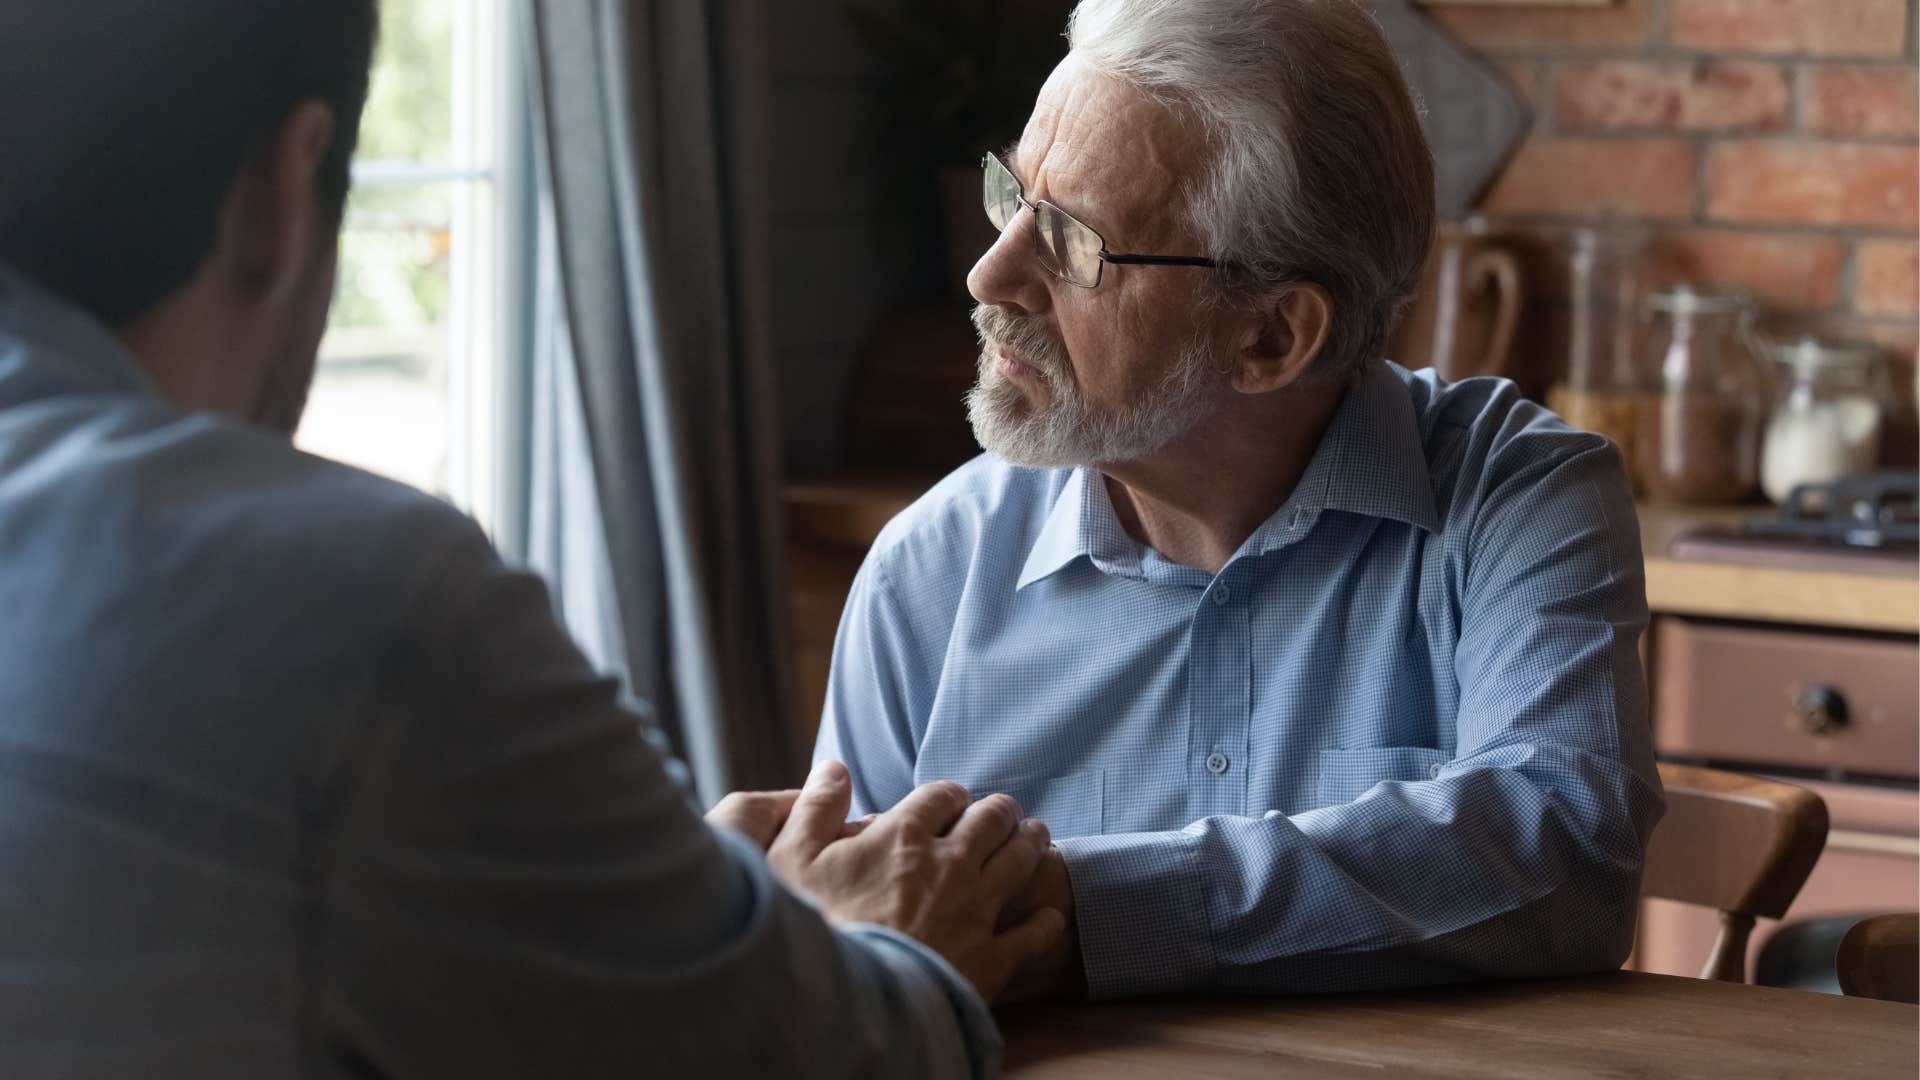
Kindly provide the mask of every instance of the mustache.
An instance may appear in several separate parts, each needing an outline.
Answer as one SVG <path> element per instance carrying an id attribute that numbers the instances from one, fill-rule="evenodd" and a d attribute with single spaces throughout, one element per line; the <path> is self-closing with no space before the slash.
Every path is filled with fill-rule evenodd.
<path id="1" fill-rule="evenodd" d="M 982 304 L 973 309 L 972 320 L 983 349 L 989 351 L 999 348 L 1012 352 L 1045 374 L 1054 375 L 1064 372 L 1068 365 L 1065 349 L 1048 334 L 1039 318 L 1015 313 L 1001 306 Z"/>

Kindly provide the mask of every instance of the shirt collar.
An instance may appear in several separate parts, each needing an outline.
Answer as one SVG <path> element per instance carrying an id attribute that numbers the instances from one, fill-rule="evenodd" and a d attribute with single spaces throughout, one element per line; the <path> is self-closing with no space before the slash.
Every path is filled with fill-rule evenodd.
<path id="1" fill-rule="evenodd" d="M 1406 523 L 1435 534 L 1442 530 L 1432 491 L 1432 476 L 1419 419 L 1400 371 L 1384 359 L 1367 363 L 1339 405 L 1314 455 L 1287 503 L 1254 534 L 1242 552 L 1259 554 L 1279 545 L 1279 529 L 1310 525 L 1324 511 L 1333 510 Z"/>
<path id="2" fill-rule="evenodd" d="M 1241 555 L 1261 555 L 1287 542 L 1329 509 L 1404 522 L 1436 534 L 1440 530 L 1422 432 L 1405 384 L 1385 360 L 1369 363 L 1344 396 L 1292 496 L 1242 547 Z M 1017 591 L 1056 572 L 1083 555 L 1107 572 L 1139 579 L 1143 550 L 1121 528 L 1100 475 L 1089 468 L 1074 469 L 1059 491 L 1015 585 Z"/>
<path id="3" fill-rule="evenodd" d="M 1102 476 L 1092 469 L 1073 469 L 1057 494 L 1050 511 L 1030 552 L 1016 586 L 1016 591 L 1055 573 L 1083 555 L 1089 558 L 1104 571 L 1134 578 L 1144 577 L 1140 566 L 1143 549 L 1125 533 L 1114 511 Z"/>
<path id="4" fill-rule="evenodd" d="M 71 390 L 154 390 L 151 382 L 125 345 L 92 315 L 45 290 L 5 264 L 0 264 L 0 377 L 7 378 L 14 393 L 5 396 L 15 400 Z"/>

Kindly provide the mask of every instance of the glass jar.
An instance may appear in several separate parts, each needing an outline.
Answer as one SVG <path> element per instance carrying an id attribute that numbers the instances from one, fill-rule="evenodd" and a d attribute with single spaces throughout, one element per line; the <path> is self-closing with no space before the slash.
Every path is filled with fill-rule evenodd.
<path id="1" fill-rule="evenodd" d="M 1656 501 L 1703 505 L 1738 503 L 1750 498 L 1757 487 L 1765 393 L 1763 373 L 1753 335 L 1756 309 L 1744 290 L 1704 291 L 1683 285 L 1649 296 L 1646 306 L 1649 315 L 1634 429 L 1636 478 L 1644 491 Z"/>
<path id="2" fill-rule="evenodd" d="M 1636 380 L 1632 343 L 1639 284 L 1639 265 L 1644 235 L 1616 224 L 1581 228 L 1571 235 L 1567 249 L 1570 291 L 1570 327 L 1565 368 L 1548 391 L 1546 406 L 1574 427 L 1604 435 L 1615 442 L 1624 461 L 1632 462 Z"/>
<path id="3" fill-rule="evenodd" d="M 1764 494 L 1775 503 L 1784 503 L 1794 487 L 1803 484 L 1827 484 L 1846 475 L 1874 470 L 1880 458 L 1882 426 L 1891 395 L 1883 359 L 1873 346 L 1825 345 L 1809 337 L 1773 349 L 1778 386 L 1782 388 L 1770 413 L 1765 432 L 1761 473 Z"/>

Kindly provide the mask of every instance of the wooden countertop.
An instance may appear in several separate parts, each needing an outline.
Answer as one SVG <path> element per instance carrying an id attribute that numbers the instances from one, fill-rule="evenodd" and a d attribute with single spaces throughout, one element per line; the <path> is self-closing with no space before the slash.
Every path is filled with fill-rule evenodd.
<path id="1" fill-rule="evenodd" d="M 1667 553 L 1674 538 L 1705 527 L 1735 525 L 1742 519 L 1771 512 L 1765 509 L 1695 510 L 1643 505 L 1639 509 L 1649 606 L 1655 614 L 1673 614 L 1912 634 L 1920 631 L 1920 574 L 1896 577 L 1869 574 L 1737 565 L 1671 557 Z"/>
<path id="2" fill-rule="evenodd" d="M 1657 614 L 1674 614 L 1909 634 L 1920 633 L 1920 575 L 1906 577 L 1759 567 L 1670 558 L 1666 553 L 1673 538 L 1705 526 L 1731 524 L 1765 509 L 1693 510 L 1641 506 L 1640 514 L 1649 606 Z M 870 470 L 786 488 L 788 524 L 793 535 L 817 543 L 864 549 L 886 522 L 926 490 L 935 478 L 917 472 Z"/>
<path id="3" fill-rule="evenodd" d="M 1198 998 L 1010 1007 L 1001 1011 L 1008 1078 L 1290 1078 L 1294 1077 L 1547 1078 L 1678 1076 L 1743 1080 L 1765 1077 L 1913 1077 L 1920 1062 L 1920 1010 L 1911 1005 L 1631 972 L 1615 972 L 1569 979 L 1442 988 L 1409 992 L 1282 999 Z"/>

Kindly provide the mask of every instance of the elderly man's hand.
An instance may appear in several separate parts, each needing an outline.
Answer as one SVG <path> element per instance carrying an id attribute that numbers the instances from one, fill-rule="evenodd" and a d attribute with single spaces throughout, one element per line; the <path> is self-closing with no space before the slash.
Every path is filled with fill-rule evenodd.
<path id="1" fill-rule="evenodd" d="M 1030 911 L 1009 923 L 1009 907 L 1029 886 L 1050 841 L 1043 823 L 1022 820 L 1018 805 L 1008 796 L 995 795 L 974 803 L 960 786 L 943 782 L 924 786 L 866 824 L 850 826 L 844 821 L 851 804 L 851 783 L 843 765 L 833 761 L 817 767 L 769 850 L 769 863 L 783 882 L 816 898 L 832 923 L 875 923 L 904 932 L 938 951 L 990 1001 L 999 996 L 1015 973 L 1058 951 L 1065 926 L 1063 914 L 1050 908 Z"/>
<path id="2" fill-rule="evenodd" d="M 1008 908 L 1007 918 L 1017 920 L 1041 910 L 1059 910 L 1068 927 L 1056 946 L 1037 956 L 1016 973 L 1000 999 L 1007 1002 L 1047 998 L 1083 996 L 1086 990 L 1083 966 L 1074 925 L 1074 902 L 1066 862 L 1058 848 L 1049 847 L 1025 890 Z"/>

